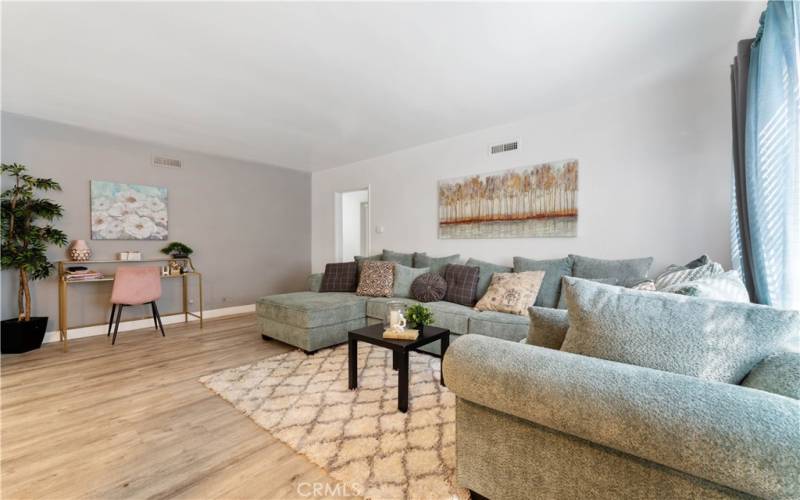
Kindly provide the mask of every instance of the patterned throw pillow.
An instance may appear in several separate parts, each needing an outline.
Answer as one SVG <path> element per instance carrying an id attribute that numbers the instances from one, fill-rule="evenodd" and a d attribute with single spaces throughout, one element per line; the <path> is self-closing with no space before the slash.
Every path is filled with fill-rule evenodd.
<path id="1" fill-rule="evenodd" d="M 664 288 L 659 291 L 670 293 L 710 299 L 746 303 L 750 302 L 749 294 L 737 271 L 732 270 L 692 281 L 679 283 Z"/>
<path id="2" fill-rule="evenodd" d="M 655 281 L 647 279 L 632 285 L 627 287 L 634 290 L 649 291 L 656 291 Z"/>
<path id="3" fill-rule="evenodd" d="M 684 266 L 679 266 L 671 265 L 655 279 L 655 285 L 657 290 L 662 290 L 669 286 L 685 282 L 693 281 L 723 273 L 725 271 L 720 264 L 712 261 L 707 264 L 692 268 L 688 268 Z"/>
<path id="4" fill-rule="evenodd" d="M 432 302 L 444 300 L 447 288 L 447 283 L 441 274 L 429 272 L 418 277 L 413 281 L 411 289 L 411 294 L 413 298 L 421 302 Z"/>
<path id="5" fill-rule="evenodd" d="M 453 264 L 448 264 L 444 269 L 444 278 L 447 284 L 447 288 L 444 300 L 450 302 L 471 307 L 475 304 L 475 299 L 480 272 L 480 268 L 463 265 Z"/>
<path id="6" fill-rule="evenodd" d="M 489 287 L 486 293 L 474 307 L 479 311 L 493 311 L 521 315 L 528 315 L 528 308 L 533 306 L 545 275 L 545 271 L 527 271 L 516 273 L 494 273 Z"/>
<path id="7" fill-rule="evenodd" d="M 319 288 L 319 292 L 355 292 L 358 283 L 357 279 L 358 269 L 358 264 L 354 261 L 345 263 L 332 263 L 326 264 L 325 272 Z"/>
<path id="8" fill-rule="evenodd" d="M 356 293 L 361 296 L 386 297 L 391 297 L 393 292 L 394 269 L 395 263 L 391 262 L 365 260 L 361 262 L 362 266 L 358 285 Z"/>

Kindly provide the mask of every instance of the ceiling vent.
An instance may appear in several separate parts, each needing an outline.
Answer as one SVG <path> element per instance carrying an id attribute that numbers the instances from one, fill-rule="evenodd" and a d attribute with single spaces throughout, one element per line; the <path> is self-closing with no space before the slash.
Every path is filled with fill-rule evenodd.
<path id="1" fill-rule="evenodd" d="M 503 144 L 494 145 L 490 147 L 490 154 L 495 155 L 493 154 L 498 154 L 506 152 L 513 151 L 518 149 L 518 141 L 514 141 Z"/>
<path id="2" fill-rule="evenodd" d="M 166 157 L 154 156 L 152 162 L 154 167 L 169 168 L 181 168 L 182 165 L 180 160 Z"/>

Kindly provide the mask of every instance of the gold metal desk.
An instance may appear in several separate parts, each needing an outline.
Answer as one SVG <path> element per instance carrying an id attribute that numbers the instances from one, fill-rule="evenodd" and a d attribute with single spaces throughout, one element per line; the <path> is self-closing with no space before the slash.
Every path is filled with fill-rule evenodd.
<path id="1" fill-rule="evenodd" d="M 200 319 L 200 328 L 203 328 L 203 297 L 202 274 L 194 269 L 191 259 L 157 258 L 132 261 L 116 260 L 70 261 L 57 261 L 59 288 L 59 335 L 64 351 L 68 351 L 68 340 L 67 336 L 68 326 L 68 290 L 70 285 L 81 285 L 90 283 L 111 282 L 115 279 L 113 275 L 107 275 L 102 278 L 69 282 L 66 278 L 66 266 L 83 266 L 88 267 L 93 265 L 112 264 L 135 264 L 153 262 L 168 262 L 174 260 L 187 262 L 190 270 L 183 274 L 162 276 L 163 279 L 182 279 L 182 312 L 165 314 L 161 316 L 168 316 L 183 314 L 187 323 L 190 316 Z M 199 313 L 189 312 L 189 301 L 188 286 L 189 276 L 196 276 L 198 281 Z M 96 326 L 96 324 L 81 326 Z"/>

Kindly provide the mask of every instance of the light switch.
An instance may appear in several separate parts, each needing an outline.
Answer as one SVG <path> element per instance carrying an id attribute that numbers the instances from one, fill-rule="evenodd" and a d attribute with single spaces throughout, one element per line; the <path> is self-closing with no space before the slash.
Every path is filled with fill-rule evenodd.
<path id="1" fill-rule="evenodd" d="M 384 232 L 384 227 L 379 225 L 375 227 L 375 229 L 376 233 L 381 234 Z"/>

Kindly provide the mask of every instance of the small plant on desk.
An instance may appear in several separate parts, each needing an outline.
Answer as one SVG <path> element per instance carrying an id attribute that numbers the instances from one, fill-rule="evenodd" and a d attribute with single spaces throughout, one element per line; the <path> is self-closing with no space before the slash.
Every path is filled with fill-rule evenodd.
<path id="1" fill-rule="evenodd" d="M 194 251 L 188 246 L 180 242 L 173 242 L 168 244 L 168 245 L 161 249 L 161 252 L 172 257 L 177 259 L 182 258 L 188 258 Z"/>
<path id="2" fill-rule="evenodd" d="M 415 304 L 408 307 L 405 312 L 406 319 L 422 333 L 424 326 L 432 324 L 435 319 L 431 310 L 421 304 Z"/>

